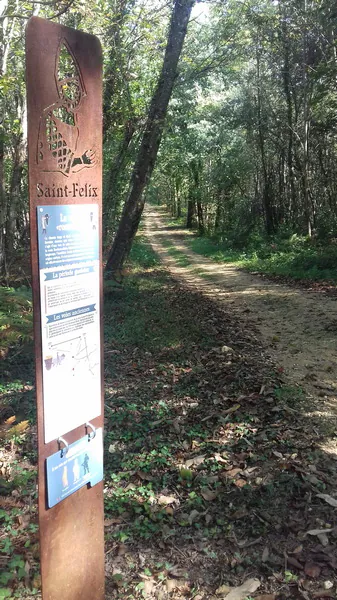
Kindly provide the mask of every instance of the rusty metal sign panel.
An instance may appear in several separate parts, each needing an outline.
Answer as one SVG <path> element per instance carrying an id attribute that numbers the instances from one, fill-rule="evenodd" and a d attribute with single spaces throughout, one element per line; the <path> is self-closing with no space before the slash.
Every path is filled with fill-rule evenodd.
<path id="1" fill-rule="evenodd" d="M 28 23 L 26 33 L 26 54 L 30 219 L 38 428 L 38 457 L 39 513 L 42 592 L 44 600 L 104 600 L 104 550 L 102 456 L 103 396 L 102 325 L 102 257 L 101 253 L 102 183 L 102 55 L 97 37 L 34 17 Z"/>

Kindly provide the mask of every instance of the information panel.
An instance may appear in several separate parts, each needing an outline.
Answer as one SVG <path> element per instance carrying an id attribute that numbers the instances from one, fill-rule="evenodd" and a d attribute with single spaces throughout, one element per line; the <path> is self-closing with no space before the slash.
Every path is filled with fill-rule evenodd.
<path id="1" fill-rule="evenodd" d="M 90 436 L 86 436 L 74 443 L 70 445 L 66 452 L 59 451 L 46 459 L 47 471 L 48 505 L 51 508 L 75 492 L 86 484 L 93 486 L 100 482 L 103 478 L 103 457 L 102 428 L 95 431 L 95 435 L 91 440 Z"/>
<path id="2" fill-rule="evenodd" d="M 99 269 L 98 207 L 94 204 L 78 205 L 37 206 L 37 211 L 41 314 L 44 416 L 45 443 L 51 441 L 100 415 L 101 409 L 99 290 L 100 292 Z"/>

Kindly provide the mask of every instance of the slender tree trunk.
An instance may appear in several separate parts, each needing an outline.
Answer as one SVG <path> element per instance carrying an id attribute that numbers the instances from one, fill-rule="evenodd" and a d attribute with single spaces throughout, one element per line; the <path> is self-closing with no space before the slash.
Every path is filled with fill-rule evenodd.
<path id="1" fill-rule="evenodd" d="M 0 274 L 5 267 L 6 258 L 5 249 L 5 223 L 6 217 L 7 197 L 5 188 L 4 173 L 4 141 L 3 136 L 0 130 Z"/>
<path id="2" fill-rule="evenodd" d="M 8 257 L 15 247 L 15 236 L 17 228 L 17 222 L 21 193 L 21 187 L 23 171 L 27 155 L 27 138 L 25 124 L 24 127 L 16 139 L 13 154 L 13 166 L 7 207 L 6 224 L 6 238 L 5 242 L 6 254 Z M 26 122 L 26 104 L 24 98 L 18 98 L 18 118 L 24 125 Z"/>
<path id="3" fill-rule="evenodd" d="M 262 84 L 260 69 L 260 60 L 259 51 L 257 51 L 257 105 L 258 127 L 258 134 L 263 176 L 263 192 L 262 196 L 265 215 L 266 230 L 268 235 L 271 235 L 274 231 L 273 211 L 272 202 L 272 191 L 271 178 L 267 168 L 267 162 L 265 148 L 265 133 L 262 121 L 262 92 L 261 88 Z"/>
<path id="4" fill-rule="evenodd" d="M 104 215 L 104 227 L 103 238 L 106 240 L 109 228 L 109 220 L 115 216 L 117 212 L 119 203 L 118 202 L 117 187 L 119 175 L 125 164 L 128 151 L 133 137 L 136 130 L 136 125 L 134 120 L 129 120 L 125 125 L 123 138 L 120 144 L 119 150 L 113 161 L 108 174 L 108 181 L 104 197 L 105 214 Z"/>
<path id="5" fill-rule="evenodd" d="M 4 127 L 5 117 L 5 110 L 2 99 L 1 101 L 0 108 L 0 273 L 5 270 L 6 266 L 5 239 L 5 229 L 7 206 L 7 198 L 4 163 L 5 155 L 5 131 Z M 8 19 L 0 18 L 0 78 L 7 73 L 7 67 L 10 44 L 12 38 L 14 25 L 14 20 L 8 25 Z M 8 6 L 7 0 L 4 0 L 0 5 L 0 17 L 2 17 L 6 13 Z"/>
<path id="6" fill-rule="evenodd" d="M 105 82 L 103 100 L 103 141 L 105 142 L 107 138 L 113 122 L 114 112 L 111 106 L 111 101 L 116 98 L 115 90 L 118 85 L 118 76 L 116 72 L 116 66 L 122 59 L 120 32 L 127 12 L 127 4 L 126 0 L 119 0 L 113 9 L 112 22 L 109 32 L 109 42 L 111 50 L 109 54 L 108 65 L 105 75 Z M 128 103 L 131 110 L 129 115 L 133 114 L 128 85 L 126 91 Z"/>
<path id="7" fill-rule="evenodd" d="M 176 199 L 176 214 L 177 218 L 180 218 L 181 216 L 182 211 L 181 204 L 181 182 L 179 177 L 176 177 L 175 179 Z"/>
<path id="8" fill-rule="evenodd" d="M 151 102 L 147 122 L 136 161 L 131 178 L 130 188 L 116 236 L 108 256 L 106 267 L 106 272 L 117 273 L 121 268 L 130 251 L 134 237 L 138 228 L 144 206 L 143 192 L 153 171 L 162 135 L 168 105 L 177 73 L 177 67 L 186 33 L 191 11 L 195 0 L 176 0 L 172 14 L 167 44 L 161 74 Z"/>
<path id="9" fill-rule="evenodd" d="M 290 191 L 289 214 L 292 215 L 296 209 L 296 196 L 294 170 L 293 157 L 293 140 L 294 136 L 293 125 L 293 109 L 291 84 L 290 67 L 290 43 L 287 25 L 286 16 L 282 14 L 281 17 L 281 29 L 282 33 L 283 55 L 284 59 L 283 66 L 283 85 L 287 108 L 288 147 L 287 148 L 287 163 Z"/>
<path id="10" fill-rule="evenodd" d="M 204 221 L 204 217 L 202 203 L 199 201 L 197 201 L 197 208 L 198 226 L 199 234 L 202 235 L 204 235 L 205 231 Z"/>
<path id="11" fill-rule="evenodd" d="M 221 190 L 219 187 L 216 194 L 216 207 L 214 223 L 214 231 L 215 235 L 219 231 L 221 222 Z"/>
<path id="12" fill-rule="evenodd" d="M 304 199 L 304 207 L 306 219 L 306 224 L 308 236 L 311 237 L 314 223 L 314 213 L 311 200 L 309 184 L 309 145 L 310 123 L 309 98 L 308 67 L 308 58 L 307 53 L 308 48 L 307 15 L 307 0 L 304 0 L 304 4 L 305 22 L 303 32 L 303 164 L 302 175 Z"/>
<path id="13" fill-rule="evenodd" d="M 193 199 L 189 199 L 187 205 L 187 214 L 186 227 L 188 228 L 192 228 L 193 226 L 193 220 L 195 209 L 195 204 Z"/>

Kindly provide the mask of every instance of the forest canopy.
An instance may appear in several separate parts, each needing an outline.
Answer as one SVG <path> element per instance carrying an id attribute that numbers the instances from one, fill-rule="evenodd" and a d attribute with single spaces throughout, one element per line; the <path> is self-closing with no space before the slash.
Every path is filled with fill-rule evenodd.
<path id="1" fill-rule="evenodd" d="M 24 59 L 24 29 L 29 16 L 37 15 L 96 34 L 101 40 L 104 53 L 104 246 L 110 252 L 118 231 L 126 202 L 132 191 L 132 177 L 145 175 L 137 201 L 140 210 L 120 263 L 127 257 L 145 200 L 166 204 L 175 216 L 185 215 L 188 227 L 197 226 L 200 232 L 228 242 L 235 247 L 243 247 L 253 239 L 277 234 L 307 236 L 327 242 L 337 236 L 336 167 L 336 118 L 337 92 L 336 5 L 330 0 L 230 0 L 169 2 L 158 0 L 103 0 L 93 3 L 82 1 L 18 2 L 3 0 L 0 6 L 0 269 L 8 273 L 17 254 L 26 251 L 29 234 L 27 184 L 26 127 Z M 171 24 L 178 6 L 185 11 L 187 34 L 183 32 L 175 71 L 172 75 L 172 90 L 167 94 L 168 112 L 164 111 L 157 138 L 157 150 L 151 155 L 143 146 L 143 155 L 151 164 L 145 174 L 144 160 L 140 160 L 144 136 L 148 131 L 154 101 L 160 85 L 169 37 L 176 38 Z"/>

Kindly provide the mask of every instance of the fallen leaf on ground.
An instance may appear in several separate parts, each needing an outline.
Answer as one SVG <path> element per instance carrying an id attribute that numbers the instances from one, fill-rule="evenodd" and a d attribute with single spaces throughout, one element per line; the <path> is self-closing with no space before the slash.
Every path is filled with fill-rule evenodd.
<path id="1" fill-rule="evenodd" d="M 186 571 L 187 570 L 182 567 L 177 566 L 179 565 L 173 565 L 169 570 L 169 574 L 173 577 L 178 578 L 187 577 Z"/>
<path id="2" fill-rule="evenodd" d="M 303 569 L 303 566 L 296 558 L 292 557 L 286 555 L 286 557 L 287 563 L 301 570 Z"/>
<path id="3" fill-rule="evenodd" d="M 168 579 L 166 580 L 166 584 L 167 592 L 169 593 L 173 592 L 177 585 L 177 580 L 172 579 Z"/>
<path id="4" fill-rule="evenodd" d="M 226 410 L 222 411 L 222 414 L 230 414 L 238 410 L 241 406 L 240 404 L 235 404 L 235 405 Z"/>
<path id="5" fill-rule="evenodd" d="M 329 580 L 326 580 L 324 583 L 324 588 L 325 590 L 329 590 L 333 588 L 333 582 Z"/>
<path id="6" fill-rule="evenodd" d="M 327 494 L 324 494 L 320 493 L 315 495 L 317 496 L 317 497 L 322 499 L 330 505 L 334 507 L 337 507 L 337 499 Z"/>
<path id="7" fill-rule="evenodd" d="M 214 458 L 217 462 L 223 463 L 226 464 L 227 462 L 228 461 L 224 459 L 219 453 L 215 453 Z"/>
<path id="8" fill-rule="evenodd" d="M 240 488 L 244 487 L 247 483 L 247 481 L 243 479 L 239 478 L 241 479 L 238 479 L 233 482 L 235 486 L 238 486 L 236 487 Z"/>
<path id="9" fill-rule="evenodd" d="M 268 560 L 269 556 L 269 550 L 267 546 L 266 546 L 263 551 L 262 556 L 262 562 L 266 562 Z"/>
<path id="10" fill-rule="evenodd" d="M 276 594 L 262 594 L 264 595 L 259 595 L 254 597 L 254 600 L 276 600 Z"/>
<path id="11" fill-rule="evenodd" d="M 312 535 L 316 535 L 323 546 L 327 546 L 329 544 L 329 540 L 327 534 L 333 531 L 333 529 L 329 528 L 331 529 L 316 529 L 307 531 L 306 534 Z"/>
<path id="12" fill-rule="evenodd" d="M 303 549 L 303 545 L 300 545 L 296 547 L 292 552 L 288 551 L 288 554 L 299 554 L 301 553 Z"/>
<path id="13" fill-rule="evenodd" d="M 251 578 L 247 580 L 240 586 L 231 589 L 229 593 L 222 594 L 222 592 L 219 594 L 218 590 L 215 592 L 219 595 L 221 595 L 227 600 L 243 600 L 252 593 L 253 593 L 260 587 L 261 583 L 258 579 Z"/>
<path id="14" fill-rule="evenodd" d="M 107 527 L 108 527 L 114 524 L 121 524 L 123 521 L 124 520 L 120 517 L 114 517 L 116 518 L 105 519 L 104 522 L 104 526 Z"/>
<path id="15" fill-rule="evenodd" d="M 307 562 L 305 565 L 304 570 L 306 575 L 312 578 L 318 578 L 321 572 L 321 569 L 319 565 L 313 563 Z"/>
<path id="16" fill-rule="evenodd" d="M 155 584 L 155 581 L 151 579 L 152 580 L 145 580 L 143 584 L 144 585 L 143 590 L 144 595 L 147 596 L 151 595 Z"/>
<path id="17" fill-rule="evenodd" d="M 307 531 L 306 534 L 311 535 L 317 535 L 329 533 L 333 531 L 333 529 L 331 528 L 328 528 L 324 529 L 315 529 Z"/>
<path id="18" fill-rule="evenodd" d="M 203 489 L 201 492 L 201 496 L 207 501 L 212 501 L 216 499 L 219 493 L 218 491 L 214 491 L 209 489 Z"/>
<path id="19" fill-rule="evenodd" d="M 227 477 L 234 477 L 239 473 L 241 473 L 242 469 L 238 468 L 235 468 L 227 470 L 224 474 Z"/>
<path id="20" fill-rule="evenodd" d="M 170 496 L 160 495 L 158 499 L 158 504 L 165 506 L 173 503 L 176 502 L 176 498 L 172 496 Z"/>
<path id="21" fill-rule="evenodd" d="M 125 544 L 121 543 L 118 546 L 118 553 L 117 551 L 118 556 L 122 556 L 125 555 L 128 549 L 128 548 Z"/>
<path id="22" fill-rule="evenodd" d="M 220 586 L 216 591 L 217 596 L 218 595 L 222 595 L 223 596 L 228 594 L 231 590 L 231 588 L 227 585 L 223 584 L 225 585 Z"/>
<path id="23" fill-rule="evenodd" d="M 256 544 L 260 543 L 262 540 L 262 538 L 260 537 L 253 540 L 243 540 L 237 541 L 237 545 L 241 548 L 247 548 Z"/>
<path id="24" fill-rule="evenodd" d="M 168 579 L 167 578 L 166 583 L 167 592 L 170 593 L 175 589 L 178 588 L 182 588 L 187 585 L 185 580 L 169 579 Z"/>
<path id="25" fill-rule="evenodd" d="M 195 510 L 192 510 L 188 518 L 190 524 L 191 526 L 194 521 L 194 520 L 198 518 L 200 514 L 199 511 Z"/>
<path id="26" fill-rule="evenodd" d="M 312 597 L 316 599 L 323 598 L 335 598 L 335 596 L 334 592 L 330 590 L 326 590 L 322 589 L 323 590 L 318 590 L 314 592 L 313 591 Z"/>
<path id="27" fill-rule="evenodd" d="M 188 468 L 192 466 L 197 466 L 201 464 L 205 461 L 206 457 L 207 456 L 201 455 L 193 458 L 189 459 L 185 462 L 186 467 Z"/>
<path id="28" fill-rule="evenodd" d="M 320 542 L 324 547 L 328 546 L 329 542 L 329 539 L 326 533 L 322 533 L 317 536 Z"/>
<path id="29" fill-rule="evenodd" d="M 23 514 L 25 515 L 20 515 L 18 516 L 19 528 L 20 530 L 24 529 L 29 525 L 30 521 L 30 515 L 28 514 Z"/>
<path id="30" fill-rule="evenodd" d="M 143 471 L 137 471 L 137 476 L 141 479 L 145 481 L 153 481 L 154 477 L 150 475 L 150 474 Z"/>

